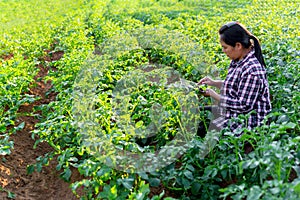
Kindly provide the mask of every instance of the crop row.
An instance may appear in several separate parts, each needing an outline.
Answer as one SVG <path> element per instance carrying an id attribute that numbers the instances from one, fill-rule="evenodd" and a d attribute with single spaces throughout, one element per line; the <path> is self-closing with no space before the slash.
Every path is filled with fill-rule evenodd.
<path id="1" fill-rule="evenodd" d="M 8 136 L 22 127 L 15 124 L 18 109 L 21 105 L 37 100 L 27 93 L 37 71 L 36 65 L 41 64 L 50 68 L 47 79 L 52 81 L 54 87 L 49 91 L 57 94 L 55 101 L 34 109 L 41 111 L 40 120 L 32 134 L 34 138 L 40 138 L 37 142 L 46 141 L 53 147 L 53 152 L 37 159 L 37 164 L 28 168 L 38 170 L 56 156 L 58 160 L 57 170 L 61 170 L 61 177 L 69 182 L 73 170 L 78 170 L 85 178 L 71 185 L 74 193 L 83 185 L 84 193 L 79 197 L 86 199 L 159 199 L 164 197 L 184 199 L 225 199 L 229 196 L 233 199 L 296 199 L 300 196 L 299 167 L 299 121 L 300 117 L 299 70 L 300 59 L 299 40 L 299 3 L 291 1 L 278 2 L 270 0 L 249 2 L 241 0 L 237 2 L 223 1 L 131 1 L 127 0 L 103 1 L 82 1 L 70 2 L 70 7 L 64 7 L 60 1 L 40 1 L 28 1 L 22 4 L 17 1 L 0 4 L 5 11 L 2 21 L 1 50 L 1 80 L 0 129 L 1 133 L 0 154 L 9 154 L 13 145 Z M 109 148 L 115 145 L 118 149 L 136 152 L 147 151 L 151 152 L 166 145 L 167 141 L 173 139 L 180 128 L 180 121 L 176 117 L 185 115 L 180 110 L 173 94 L 161 86 L 162 82 L 138 83 L 137 69 L 165 67 L 180 73 L 180 77 L 188 81 L 187 88 L 193 87 L 193 83 L 207 75 L 224 78 L 229 61 L 221 51 L 217 31 L 223 23 L 235 20 L 242 22 L 261 40 L 266 61 L 272 97 L 273 110 L 270 116 L 272 123 L 245 133 L 242 137 L 237 138 L 229 132 L 224 131 L 221 138 L 212 138 L 218 141 L 216 145 L 205 157 L 201 156 L 202 139 L 196 137 L 184 155 L 158 170 L 134 173 L 124 170 L 117 170 L 112 162 L 103 159 L 116 154 L 116 149 Z M 139 141 L 146 147 L 142 149 L 136 144 L 134 132 L 148 126 L 155 117 L 150 113 L 155 103 L 162 104 L 169 121 L 163 121 L 163 127 L 153 139 Z M 125 107 L 132 110 L 132 115 L 128 118 L 115 118 L 113 111 L 113 97 L 124 77 L 141 87 L 134 88 L 129 95 L 131 99 Z M 78 111 L 94 108 L 98 133 L 88 125 L 81 126 L 76 120 L 91 116 L 89 112 L 78 117 Z M 94 104 L 83 98 L 78 103 L 79 87 L 86 83 L 83 89 L 90 89 L 87 93 L 83 93 L 93 100 Z M 53 54 L 58 51 L 63 52 L 63 57 L 55 61 L 44 61 L 44 56 Z M 193 90 L 191 94 L 199 98 L 199 107 L 210 102 Z M 104 138 L 109 137 L 101 148 L 105 155 L 98 154 L 96 146 L 103 143 Z M 92 75 L 87 69 L 96 72 Z M 200 116 L 207 114 L 201 111 Z M 128 112 L 122 109 L 118 112 Z"/>

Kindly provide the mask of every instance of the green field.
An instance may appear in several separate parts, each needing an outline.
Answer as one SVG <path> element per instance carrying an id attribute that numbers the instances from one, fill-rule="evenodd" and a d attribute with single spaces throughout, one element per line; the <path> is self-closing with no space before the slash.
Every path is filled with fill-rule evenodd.
<path id="1" fill-rule="evenodd" d="M 27 166 L 28 173 L 39 171 L 53 159 L 58 161 L 57 170 L 61 172 L 62 179 L 69 182 L 72 171 L 77 170 L 85 178 L 69 185 L 79 199 L 264 199 L 300 199 L 300 27 L 300 0 L 254 0 L 250 1 L 242 0 L 85 0 L 72 1 L 19 0 L 0 0 L 0 156 L 10 155 L 13 150 L 14 142 L 9 137 L 24 128 L 24 123 L 17 122 L 20 116 L 30 116 L 39 119 L 31 133 L 37 144 L 46 141 L 54 150 L 36 160 L 36 164 Z M 117 151 L 150 152 L 162 148 L 175 138 L 182 125 L 179 119 L 185 115 L 181 108 L 183 101 L 188 101 L 187 105 L 192 106 L 189 98 L 197 98 L 197 107 L 212 103 L 193 89 L 193 84 L 205 76 L 224 79 L 230 61 L 223 52 L 219 43 L 218 29 L 227 21 L 239 21 L 260 39 L 266 63 L 273 107 L 270 117 L 271 123 L 246 132 L 240 137 L 235 137 L 231 132 L 224 132 L 220 137 L 212 138 L 217 143 L 205 156 L 201 156 L 203 143 L 201 137 L 187 138 L 191 142 L 185 152 L 173 162 L 166 161 L 164 166 L 153 171 L 135 171 L 126 160 L 121 165 L 128 166 L 131 170 L 118 169 L 116 161 L 108 158 L 115 158 Z M 189 91 L 188 95 L 179 91 L 168 90 L 159 82 L 148 83 L 142 77 L 146 76 L 148 68 L 157 68 L 156 74 L 167 74 L 174 71 L 187 82 L 182 90 Z M 134 141 L 137 130 L 146 130 L 152 123 L 156 116 L 164 116 L 167 120 L 160 123 L 161 127 L 145 148 L 140 148 Z M 47 68 L 48 72 L 43 81 L 51 81 L 52 85 L 43 98 L 55 96 L 50 102 L 39 101 L 40 97 L 31 93 L 31 88 L 36 87 L 36 76 L 42 67 Z M 127 103 L 123 93 L 116 93 L 120 86 L 130 88 Z M 151 108 L 157 104 L 162 105 L 165 114 L 151 112 Z M 19 113 L 23 105 L 35 105 L 32 111 Z M 207 113 L 201 111 L 198 118 L 190 121 L 204 120 Z M 114 107 L 113 96 L 121 103 Z M 123 114 L 115 118 L 114 109 Z M 8 191 L 0 186 L 0 191 L 4 190 L 9 195 L 15 191 Z M 91 119 L 95 125 L 87 124 Z M 178 100 L 180 95 L 185 97 Z"/>

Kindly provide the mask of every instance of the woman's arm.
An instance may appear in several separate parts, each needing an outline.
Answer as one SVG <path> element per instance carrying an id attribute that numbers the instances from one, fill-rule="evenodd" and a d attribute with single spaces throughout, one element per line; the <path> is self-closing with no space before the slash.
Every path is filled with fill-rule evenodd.
<path id="1" fill-rule="evenodd" d="M 222 80 L 214 80 L 208 77 L 205 77 L 199 81 L 198 84 L 198 85 L 205 84 L 211 86 L 217 87 L 217 88 L 221 89 L 222 86 L 224 81 Z"/>
<path id="2" fill-rule="evenodd" d="M 203 95 L 207 97 L 211 97 L 215 100 L 219 102 L 221 98 L 220 94 L 216 93 L 213 89 L 207 89 Z"/>
<path id="3" fill-rule="evenodd" d="M 215 80 L 214 83 L 215 81 L 214 86 L 216 87 L 220 89 L 221 89 L 222 86 L 224 81 L 222 80 Z"/>

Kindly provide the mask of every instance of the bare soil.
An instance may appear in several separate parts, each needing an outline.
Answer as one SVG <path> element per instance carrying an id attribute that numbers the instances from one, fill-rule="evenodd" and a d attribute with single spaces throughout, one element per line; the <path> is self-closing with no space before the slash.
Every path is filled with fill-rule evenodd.
<path id="1" fill-rule="evenodd" d="M 57 161 L 55 158 L 50 162 L 48 166 L 43 167 L 42 172 L 35 172 L 29 175 L 27 173 L 27 166 L 36 163 L 36 158 L 54 150 L 46 143 L 39 143 L 35 149 L 33 148 L 35 141 L 31 137 L 31 132 L 39 121 L 35 117 L 29 114 L 34 112 L 33 107 L 43 104 L 47 104 L 55 99 L 56 95 L 55 93 L 46 94 L 52 86 L 51 81 L 45 82 L 43 79 L 48 73 L 49 68 L 42 65 L 38 65 L 39 71 L 35 77 L 35 81 L 32 85 L 28 94 L 39 96 L 40 99 L 31 104 L 26 104 L 21 106 L 18 111 L 18 116 L 15 123 L 17 125 L 25 121 L 25 126 L 22 130 L 18 131 L 10 137 L 14 144 L 11 155 L 0 156 L 0 186 L 5 190 L 0 192 L 0 200 L 9 199 L 7 191 L 9 191 L 15 194 L 15 199 L 20 200 L 59 200 L 64 199 L 69 200 L 78 199 L 72 192 L 70 188 L 70 184 L 62 180 L 59 176 L 60 172 L 56 170 Z M 43 59 L 46 61 L 58 60 L 63 56 L 63 52 L 53 53 Z M 81 178 L 77 170 L 73 170 L 71 180 L 73 182 Z"/>

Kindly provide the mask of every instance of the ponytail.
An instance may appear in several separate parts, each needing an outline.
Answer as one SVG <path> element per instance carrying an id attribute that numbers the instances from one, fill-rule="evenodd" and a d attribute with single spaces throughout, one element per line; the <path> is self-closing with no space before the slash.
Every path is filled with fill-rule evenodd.
<path id="1" fill-rule="evenodd" d="M 238 22 L 230 22 L 226 24 L 225 24 L 219 29 L 219 33 L 221 37 L 222 40 L 227 44 L 231 46 L 235 47 L 236 43 L 238 42 L 242 44 L 244 48 L 248 48 L 252 45 L 254 45 L 255 55 L 255 56 L 263 67 L 267 66 L 266 65 L 264 61 L 260 44 L 257 38 L 248 31 L 243 25 Z M 254 44 L 251 43 L 251 40 L 253 40 Z"/>
<path id="2" fill-rule="evenodd" d="M 254 42 L 254 44 L 255 56 L 263 67 L 266 67 L 262 53 L 262 52 L 259 41 L 258 40 L 254 35 L 250 35 L 249 38 L 250 40 L 251 38 Z"/>

